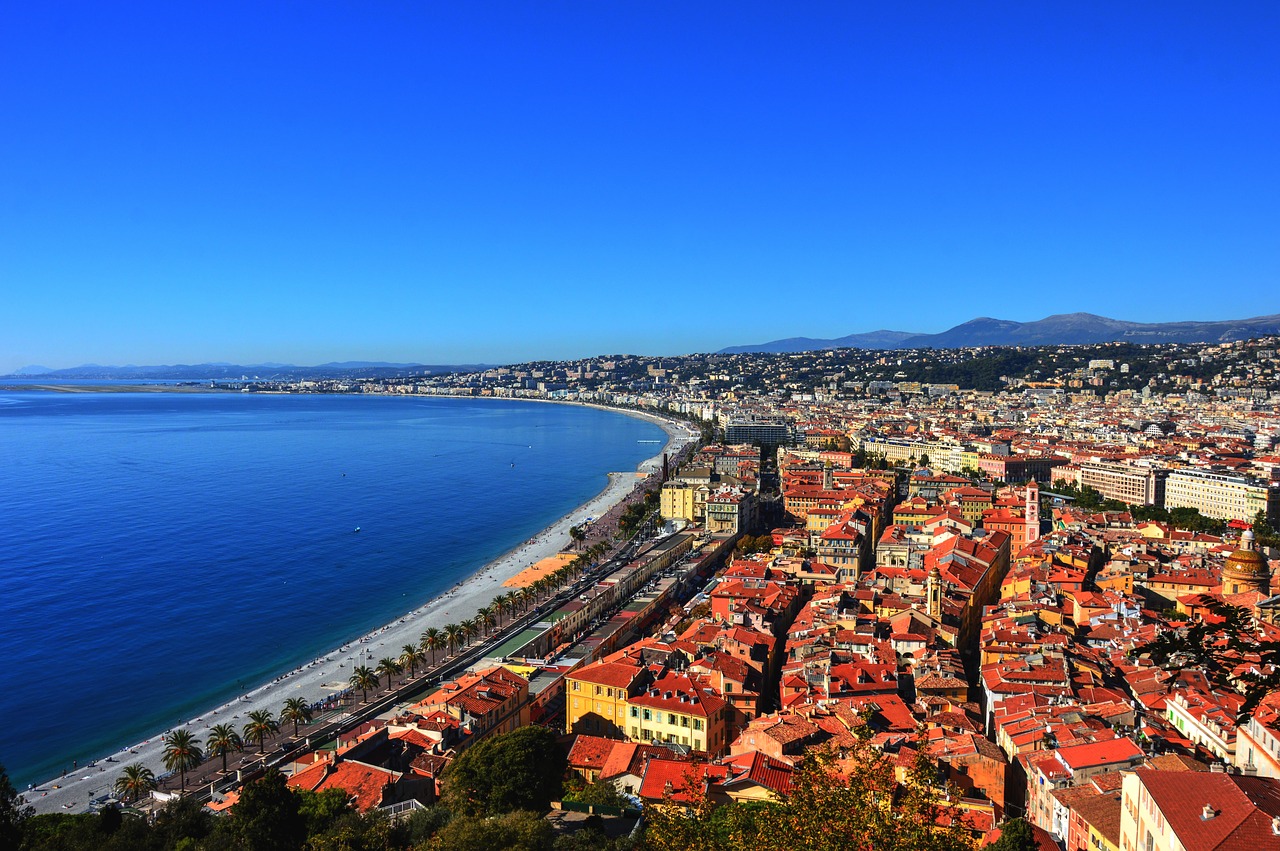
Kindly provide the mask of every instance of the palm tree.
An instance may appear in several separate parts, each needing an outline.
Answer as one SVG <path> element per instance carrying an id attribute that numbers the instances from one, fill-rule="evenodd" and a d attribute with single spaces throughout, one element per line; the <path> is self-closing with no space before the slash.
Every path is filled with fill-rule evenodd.
<path id="1" fill-rule="evenodd" d="M 570 526 L 569 535 L 575 547 L 580 547 L 587 536 L 585 531 L 578 526 Z"/>
<path id="2" fill-rule="evenodd" d="M 209 729 L 208 753 L 215 755 L 221 755 L 223 762 L 223 772 L 227 773 L 227 754 L 232 751 L 243 750 L 244 744 L 242 739 L 231 724 L 219 724 Z"/>
<path id="3" fill-rule="evenodd" d="M 362 690 L 362 702 L 367 702 L 367 691 L 371 688 L 377 688 L 379 683 L 378 677 L 374 670 L 365 665 L 361 665 L 354 669 L 353 674 L 349 681 L 352 687 Z"/>
<path id="4" fill-rule="evenodd" d="M 518 600 L 523 611 L 527 612 L 534 599 L 534 593 L 531 587 L 527 586 L 520 589 L 518 593 Z"/>
<path id="5" fill-rule="evenodd" d="M 398 660 L 402 666 L 408 667 L 410 673 L 410 677 L 413 677 L 416 671 L 416 665 L 423 661 L 421 653 L 417 647 L 411 644 L 405 644 L 402 649 L 402 653 Z"/>
<path id="6" fill-rule="evenodd" d="M 312 718 L 312 712 L 309 704 L 301 697 L 287 698 L 279 718 L 283 722 L 292 722 L 294 726 L 294 738 L 298 736 L 299 724 L 309 723 Z"/>
<path id="7" fill-rule="evenodd" d="M 389 657 L 385 657 L 377 662 L 376 671 L 380 674 L 385 674 L 388 678 L 387 689 L 392 688 L 392 677 L 403 669 L 395 659 Z"/>
<path id="8" fill-rule="evenodd" d="M 138 801 L 143 795 L 157 788 L 157 781 L 151 769 L 139 763 L 133 763 L 124 766 L 122 776 L 115 781 L 114 788 L 126 800 Z"/>
<path id="9" fill-rule="evenodd" d="M 462 640 L 464 633 L 463 629 L 457 624 L 448 624 L 443 628 L 443 632 L 450 654 L 454 653 Z"/>
<path id="10" fill-rule="evenodd" d="M 477 611 L 475 618 L 481 630 L 481 636 L 486 635 L 489 628 L 492 624 L 491 616 L 493 612 L 493 607 L 492 604 L 480 607 Z"/>
<path id="11" fill-rule="evenodd" d="M 435 665 L 436 655 L 437 651 L 444 648 L 445 644 L 445 639 L 443 633 L 438 629 L 434 627 L 430 627 L 424 631 L 421 637 L 421 646 L 423 650 L 431 653 L 431 664 Z"/>
<path id="12" fill-rule="evenodd" d="M 170 732 L 164 736 L 164 751 L 163 758 L 166 768 L 170 770 L 179 770 L 182 788 L 185 792 L 185 771 L 198 766 L 204 756 L 200 748 L 200 741 L 188 730 L 183 728 Z"/>
<path id="13" fill-rule="evenodd" d="M 464 619 L 459 625 L 462 628 L 465 641 L 469 645 L 479 632 L 479 628 L 476 618 Z"/>
<path id="14" fill-rule="evenodd" d="M 279 731 L 279 725 L 269 710 L 258 710 L 247 713 L 250 721 L 243 726 L 243 734 L 246 739 L 258 742 L 260 753 L 265 753 L 265 739 Z"/>
<path id="15" fill-rule="evenodd" d="M 497 598 L 501 612 L 509 617 L 513 615 L 518 607 L 517 596 L 515 592 L 507 592 Z"/>

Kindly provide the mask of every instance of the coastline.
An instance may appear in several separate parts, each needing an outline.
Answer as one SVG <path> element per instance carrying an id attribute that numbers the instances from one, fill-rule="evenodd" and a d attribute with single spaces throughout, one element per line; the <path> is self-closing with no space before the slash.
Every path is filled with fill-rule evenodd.
<path id="1" fill-rule="evenodd" d="M 280 675 L 215 708 L 199 713 L 183 726 L 205 743 L 211 725 L 228 722 L 238 729 L 246 722 L 248 712 L 265 709 L 277 715 L 286 699 L 298 696 L 310 704 L 347 689 L 352 669 L 361 664 L 372 666 L 384 656 L 398 657 L 404 644 L 417 645 L 422 631 L 474 616 L 477 610 L 508 589 L 501 584 L 537 561 L 556 555 L 570 545 L 569 527 L 582 524 L 588 517 L 600 517 L 630 494 L 645 475 L 660 469 L 663 453 L 675 453 L 694 439 L 688 431 L 657 415 L 596 405 L 588 406 L 644 418 L 660 426 L 668 438 L 655 455 L 641 462 L 635 471 L 607 473 L 608 482 L 598 494 L 439 594 L 375 630 L 336 646 L 314 659 Z M 18 790 L 37 813 L 85 811 L 91 800 L 109 793 L 123 766 L 137 762 L 149 767 L 158 777 L 166 773 L 162 752 L 164 731 L 157 731 L 145 739 L 36 785 L 33 790 Z M 231 757 L 232 765 L 256 759 L 251 751 Z"/>

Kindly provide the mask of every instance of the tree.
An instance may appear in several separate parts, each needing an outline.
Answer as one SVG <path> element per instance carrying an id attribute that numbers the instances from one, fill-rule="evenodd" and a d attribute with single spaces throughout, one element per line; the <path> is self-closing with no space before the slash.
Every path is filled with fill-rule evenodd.
<path id="1" fill-rule="evenodd" d="M 486 634 L 498 624 L 498 606 L 496 604 L 479 609 L 477 617 L 483 630 Z"/>
<path id="2" fill-rule="evenodd" d="M 288 788 L 285 778 L 278 770 L 271 768 L 261 778 L 245 785 L 239 801 L 224 821 L 225 827 L 236 847 L 252 851 L 295 851 L 301 847 L 306 839 L 306 823 L 301 811 L 301 799 Z"/>
<path id="3" fill-rule="evenodd" d="M 464 630 L 459 624 L 447 624 L 443 629 L 445 640 L 450 654 L 455 653 L 462 642 L 464 638 Z"/>
<path id="4" fill-rule="evenodd" d="M 352 687 L 362 690 L 362 702 L 368 703 L 367 692 L 370 689 L 376 689 L 379 684 L 378 675 L 374 670 L 364 665 L 355 668 L 349 682 Z"/>
<path id="5" fill-rule="evenodd" d="M 481 741 L 464 752 L 450 765 L 443 778 L 444 787 L 443 802 L 454 813 L 460 815 L 494 815 L 520 809 L 544 811 L 559 794 L 567 760 L 555 734 L 543 727 L 529 726 Z"/>
<path id="6" fill-rule="evenodd" d="M 132 763 L 125 766 L 122 770 L 122 774 L 113 785 L 114 790 L 126 801 L 137 801 L 144 795 L 157 788 L 157 782 L 153 771 L 140 763 Z"/>
<path id="7" fill-rule="evenodd" d="M 443 635 L 440 630 L 434 627 L 430 627 L 424 631 L 420 637 L 420 645 L 423 650 L 431 654 L 431 664 L 435 665 L 436 655 L 437 651 L 444 648 L 445 644 L 445 640 Z"/>
<path id="8" fill-rule="evenodd" d="M 0 847 L 9 848 L 19 848 L 23 831 L 23 824 L 34 812 L 33 808 L 28 806 L 24 807 L 3 766 L 0 764 Z"/>
<path id="9" fill-rule="evenodd" d="M 224 774 L 228 769 L 227 764 L 227 756 L 229 752 L 242 750 L 244 746 L 243 740 L 231 724 L 217 724 L 209 730 L 208 750 L 210 754 L 222 757 Z"/>
<path id="10" fill-rule="evenodd" d="M 299 725 L 309 723 L 312 718 L 312 712 L 309 704 L 300 696 L 286 699 L 280 717 L 281 722 L 291 722 L 294 727 L 294 738 L 298 736 Z"/>
<path id="11" fill-rule="evenodd" d="M 895 851 L 951 851 L 973 847 L 956 810 L 945 826 L 940 824 L 944 812 L 939 791 L 932 785 L 937 765 L 919 753 L 901 785 L 895 779 L 895 756 L 875 751 L 868 735 L 856 738 L 849 756 L 838 763 L 831 748 L 811 750 L 793 775 L 790 794 L 783 800 L 748 810 L 733 809 L 721 814 L 709 802 L 701 778 L 690 773 L 683 787 L 691 799 L 686 807 L 672 804 L 644 809 L 648 827 L 644 846 L 653 851 L 670 851 L 687 848 L 727 849 L 747 847 L 770 851 L 841 848 Z"/>
<path id="12" fill-rule="evenodd" d="M 442 851 L 551 851 L 553 836 L 551 825 L 536 812 L 521 810 L 491 817 L 471 816 L 456 816 L 436 834 L 425 848 Z"/>
<path id="13" fill-rule="evenodd" d="M 475 618 L 465 619 L 458 625 L 462 630 L 464 643 L 469 644 L 479 634 L 479 627 Z"/>
<path id="14" fill-rule="evenodd" d="M 395 659 L 389 657 L 385 657 L 377 663 L 376 670 L 379 674 L 388 676 L 387 687 L 389 691 L 392 686 L 392 679 L 394 675 L 398 673 L 403 669 Z"/>
<path id="15" fill-rule="evenodd" d="M 163 759 L 165 767 L 171 771 L 175 770 L 179 771 L 181 788 L 185 791 L 185 775 L 186 771 L 199 765 L 203 758 L 203 754 L 200 748 L 200 741 L 188 730 L 184 728 L 170 732 L 163 737 L 164 744 Z"/>
<path id="16" fill-rule="evenodd" d="M 407 644 L 402 647 L 402 653 L 398 660 L 401 665 L 408 668 L 410 677 L 411 678 L 415 675 L 417 664 L 421 664 L 423 660 L 421 653 L 418 648 L 411 644 Z"/>
<path id="17" fill-rule="evenodd" d="M 570 537 L 575 547 L 580 547 L 586 537 L 586 532 L 576 525 L 570 527 L 569 532 Z"/>
<path id="18" fill-rule="evenodd" d="M 1156 664 L 1168 670 L 1199 668 L 1215 687 L 1225 692 L 1238 691 L 1246 697 L 1237 714 L 1237 724 L 1242 724 L 1249 719 L 1266 696 L 1280 689 L 1280 641 L 1267 639 L 1252 622 L 1251 616 L 1245 609 L 1214 601 L 1206 607 L 1213 616 L 1160 632 L 1152 641 L 1133 649 L 1133 655 L 1148 654 Z"/>
<path id="19" fill-rule="evenodd" d="M 265 753 L 265 739 L 279 731 L 279 725 L 269 710 L 256 710 L 248 713 L 249 721 L 243 726 L 243 734 L 246 740 L 258 742 L 259 753 Z"/>
<path id="20" fill-rule="evenodd" d="M 1021 818 L 1015 818 L 1004 822 L 1000 827 L 1001 835 L 987 847 L 986 851 L 1038 851 L 1039 846 L 1037 842 L 1031 825 Z"/>

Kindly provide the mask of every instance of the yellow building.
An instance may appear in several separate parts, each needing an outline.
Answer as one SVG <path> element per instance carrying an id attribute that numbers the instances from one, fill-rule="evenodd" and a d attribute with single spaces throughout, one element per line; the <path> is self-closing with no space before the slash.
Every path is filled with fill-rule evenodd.
<path id="1" fill-rule="evenodd" d="M 728 702 L 688 677 L 668 672 L 660 677 L 641 693 L 628 699 L 626 735 L 630 740 L 641 743 L 660 742 L 684 745 L 694 750 L 721 756 L 728 749 Z"/>
<path id="2" fill-rule="evenodd" d="M 695 522 L 696 487 L 687 483 L 675 482 L 667 482 L 660 490 L 660 508 L 661 516 L 666 520 L 683 519 L 691 523 Z"/>
<path id="3" fill-rule="evenodd" d="M 646 669 L 625 658 L 617 661 L 606 660 L 585 666 L 565 676 L 565 704 L 566 732 L 624 738 L 629 692 L 638 693 L 652 677 Z"/>

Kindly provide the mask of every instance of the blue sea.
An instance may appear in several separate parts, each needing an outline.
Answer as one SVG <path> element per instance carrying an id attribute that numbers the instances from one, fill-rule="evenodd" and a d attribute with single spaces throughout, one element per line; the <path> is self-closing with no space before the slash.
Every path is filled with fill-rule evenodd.
<path id="1" fill-rule="evenodd" d="M 604 489 L 609 471 L 634 470 L 666 438 L 657 426 L 622 414 L 581 407 L 486 399 L 214 393 L 83 393 L 0 391 L 0 653 L 8 682 L 0 694 L 0 758 L 18 789 L 168 729 L 426 602 Z"/>

